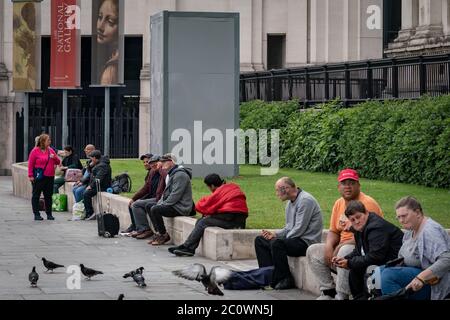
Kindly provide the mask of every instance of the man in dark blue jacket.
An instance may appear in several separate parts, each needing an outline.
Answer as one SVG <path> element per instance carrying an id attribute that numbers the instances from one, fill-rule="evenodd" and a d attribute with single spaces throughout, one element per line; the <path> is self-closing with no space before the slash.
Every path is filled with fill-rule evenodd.
<path id="1" fill-rule="evenodd" d="M 111 169 L 109 157 L 103 156 L 99 150 L 93 150 L 89 155 L 91 162 L 92 170 L 89 183 L 84 193 L 83 197 L 86 213 L 85 219 L 91 220 L 90 219 L 94 218 L 94 210 L 92 204 L 92 198 L 97 195 L 96 180 L 100 180 L 100 191 L 106 191 L 111 185 L 111 179 L 112 169 Z"/>
<path id="2" fill-rule="evenodd" d="M 374 213 L 369 213 L 361 201 L 350 201 L 346 209 L 345 214 L 352 225 L 351 230 L 354 234 L 356 245 L 354 251 L 343 258 L 335 257 L 331 261 L 338 267 L 350 269 L 349 278 L 350 289 L 354 299 L 367 299 L 364 289 L 364 277 L 367 267 L 374 265 L 383 265 L 388 261 L 397 258 L 399 250 L 402 244 L 403 232 L 397 227 Z"/>

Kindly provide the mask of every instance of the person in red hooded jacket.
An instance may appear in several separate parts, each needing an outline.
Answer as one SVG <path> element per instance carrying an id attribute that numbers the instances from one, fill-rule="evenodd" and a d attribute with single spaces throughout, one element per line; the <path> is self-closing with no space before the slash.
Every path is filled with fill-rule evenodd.
<path id="1" fill-rule="evenodd" d="M 227 183 L 218 175 L 214 173 L 208 175 L 204 178 L 204 182 L 213 194 L 201 198 L 195 206 L 196 211 L 204 216 L 197 221 L 193 230 L 186 241 L 182 245 L 169 248 L 168 251 L 178 256 L 193 256 L 203 235 L 204 231 L 207 227 L 220 227 L 226 229 L 244 229 L 246 220 L 248 216 L 248 209 L 245 195 L 237 184 L 231 183 Z"/>

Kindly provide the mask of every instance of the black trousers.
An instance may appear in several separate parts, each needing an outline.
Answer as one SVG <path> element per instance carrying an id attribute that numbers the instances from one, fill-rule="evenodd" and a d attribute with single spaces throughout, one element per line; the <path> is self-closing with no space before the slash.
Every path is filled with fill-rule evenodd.
<path id="1" fill-rule="evenodd" d="M 157 232 L 162 235 L 166 233 L 166 230 L 164 222 L 163 217 L 172 217 L 181 216 L 173 207 L 162 205 L 155 205 L 151 207 L 149 214 L 151 221 L 156 232 Z"/>
<path id="2" fill-rule="evenodd" d="M 84 191 L 83 200 L 85 208 L 86 214 L 86 218 L 90 217 L 94 212 L 93 206 L 92 203 L 92 198 L 97 195 L 97 190 L 91 189 L 90 190 L 86 190 Z"/>
<path id="3" fill-rule="evenodd" d="M 277 239 L 267 240 L 261 236 L 255 238 L 255 249 L 259 267 L 274 266 L 274 272 L 271 285 L 273 287 L 279 282 L 287 277 L 291 276 L 287 257 L 290 256 L 296 257 L 305 256 L 308 245 L 300 237 L 285 239 Z"/>
<path id="4" fill-rule="evenodd" d="M 366 285 L 364 277 L 365 275 L 366 269 L 364 268 L 359 268 L 355 269 L 350 269 L 349 276 L 349 282 L 350 290 L 352 295 L 355 300 L 365 299 L 366 300 L 368 298 L 367 293 L 364 289 L 365 284 Z"/>
<path id="5" fill-rule="evenodd" d="M 35 215 L 39 215 L 39 201 L 41 193 L 43 193 L 44 197 L 46 213 L 48 215 L 52 215 L 52 199 L 53 191 L 54 177 L 49 177 L 45 176 L 40 180 L 35 180 L 32 184 L 32 210 Z"/>
<path id="6" fill-rule="evenodd" d="M 247 215 L 240 213 L 221 213 L 199 219 L 197 221 L 193 231 L 191 233 L 185 242 L 184 246 L 191 250 L 195 250 L 198 246 L 206 228 L 209 227 L 220 227 L 224 229 L 245 229 L 245 223 Z"/>
<path id="7" fill-rule="evenodd" d="M 129 213 L 131 220 L 131 226 L 135 231 L 136 227 L 136 226 L 133 213 L 132 212 L 131 206 L 129 206 L 128 209 L 129 209 Z"/>

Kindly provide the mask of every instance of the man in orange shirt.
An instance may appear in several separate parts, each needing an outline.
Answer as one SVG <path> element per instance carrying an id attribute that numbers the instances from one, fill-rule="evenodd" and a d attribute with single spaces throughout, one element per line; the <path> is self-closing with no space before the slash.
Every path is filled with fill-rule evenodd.
<path id="1" fill-rule="evenodd" d="M 338 181 L 338 190 L 342 196 L 334 204 L 330 220 L 330 229 L 327 236 L 326 243 L 315 244 L 310 246 L 307 251 L 306 255 L 312 271 L 319 283 L 322 294 L 317 300 L 327 300 L 335 298 L 337 300 L 348 299 L 350 292 L 348 276 L 349 276 L 349 271 L 343 268 L 339 268 L 331 263 L 333 257 L 344 257 L 352 252 L 355 244 L 353 234 L 349 231 L 351 224 L 345 215 L 345 210 L 349 202 L 353 200 L 358 200 L 362 202 L 369 212 L 373 212 L 383 217 L 382 210 L 375 200 L 360 191 L 359 177 L 357 171 L 352 169 L 345 169 L 339 172 Z M 337 273 L 336 280 L 336 284 L 332 276 L 332 272 Z"/>

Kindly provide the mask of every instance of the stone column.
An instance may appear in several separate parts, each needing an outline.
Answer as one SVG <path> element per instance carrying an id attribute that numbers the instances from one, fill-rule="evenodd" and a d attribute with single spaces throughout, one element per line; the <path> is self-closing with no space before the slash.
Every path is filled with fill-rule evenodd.
<path id="1" fill-rule="evenodd" d="M 145 15 L 145 21 L 143 25 L 143 36 L 142 34 L 143 52 L 143 64 L 140 76 L 140 90 L 139 113 L 139 155 L 149 152 L 150 140 L 150 64 L 150 17 L 153 13 L 149 13 Z M 146 0 L 146 7 L 149 8 L 150 4 L 150 0 Z"/>
<path id="2" fill-rule="evenodd" d="M 443 32 L 446 39 L 450 38 L 450 5 L 449 0 L 442 0 L 442 16 Z"/>
<path id="3" fill-rule="evenodd" d="M 308 47 L 307 43 L 308 27 L 308 0 L 287 0 L 288 10 L 288 28 L 286 38 L 286 67 L 290 67 L 301 66 L 307 64 L 308 56 Z"/>
<path id="4" fill-rule="evenodd" d="M 419 0 L 402 0 L 401 15 L 401 29 L 398 34 L 398 36 L 393 42 L 388 44 L 388 48 L 385 53 L 389 56 L 396 55 L 397 52 L 404 51 L 407 46 L 408 46 L 409 42 L 416 32 L 416 28 L 419 24 Z"/>
<path id="5" fill-rule="evenodd" d="M 0 176 L 5 175 L 10 175 L 11 173 L 10 167 L 15 157 L 14 139 L 15 135 L 13 133 L 15 121 L 13 116 L 14 112 L 9 95 L 9 75 L 8 70 L 5 64 L 5 51 L 10 47 L 6 46 L 5 37 L 5 33 L 12 31 L 12 25 L 5 30 L 6 25 L 5 20 L 6 16 L 11 14 L 12 10 L 12 6 L 8 7 L 8 13 L 4 4 L 5 0 L 0 0 L 0 150 L 4 150 L 0 154 Z"/>
<path id="6" fill-rule="evenodd" d="M 442 21 L 442 1 L 430 0 L 419 0 L 419 25 L 416 29 L 416 32 L 409 42 L 409 46 L 417 46 L 430 44 L 434 44 L 438 42 L 442 41 L 443 32 Z"/>
<path id="7" fill-rule="evenodd" d="M 326 27 L 326 62 L 339 62 L 343 60 L 343 52 L 345 48 L 344 39 L 344 26 L 347 22 L 344 16 L 345 10 L 344 6 L 346 1 L 344 0 L 327 0 L 326 7 L 327 5 L 327 13 L 326 17 L 323 17 L 327 20 Z"/>
<path id="8" fill-rule="evenodd" d="M 151 77 L 150 62 L 150 45 L 151 41 L 150 26 L 150 18 L 152 15 L 164 10 L 177 11 L 177 0 L 145 0 L 146 2 L 147 13 L 145 16 L 145 21 L 143 27 L 143 65 L 140 76 L 140 92 L 139 115 L 139 154 L 150 152 L 150 137 L 151 117 L 150 113 L 151 107 L 151 102 L 150 91 L 151 86 L 150 81 Z"/>
<path id="9" fill-rule="evenodd" d="M 251 33 L 252 55 L 252 63 L 254 71 L 259 71 L 264 70 L 263 57 L 263 11 L 263 5 L 262 0 L 252 0 L 252 17 L 251 21 L 252 29 Z"/>
<path id="10" fill-rule="evenodd" d="M 402 0 L 402 25 L 398 37 L 394 42 L 403 42 L 409 40 L 411 36 L 413 36 L 415 32 L 415 28 L 418 26 L 419 20 L 419 0 Z"/>
<path id="11" fill-rule="evenodd" d="M 342 28 L 343 36 L 342 46 L 343 52 L 343 57 L 342 57 L 344 61 L 355 61 L 359 59 L 360 48 L 359 29 L 359 25 L 360 19 L 359 15 L 360 11 L 360 0 L 345 0 L 343 4 L 343 14 L 342 18 L 343 22 L 343 30 Z"/>
<path id="12" fill-rule="evenodd" d="M 309 62 L 313 64 L 322 64 L 326 62 L 326 58 L 328 50 L 328 38 L 327 33 L 328 11 L 327 0 L 316 0 L 314 1 L 310 1 L 310 29 L 308 37 L 309 37 L 310 49 L 310 57 Z"/>
<path id="13" fill-rule="evenodd" d="M 250 71 L 254 71 L 254 68 L 252 64 L 252 20 L 253 16 L 252 7 L 252 0 L 231 0 L 229 3 L 230 7 L 229 8 L 231 12 L 240 12 L 240 71 L 243 72 Z"/>
<path id="14" fill-rule="evenodd" d="M 5 48 L 4 43 L 4 32 L 6 32 L 5 28 L 4 19 L 4 15 L 6 14 L 4 6 L 4 1 L 7 1 L 5 0 L 0 0 L 0 81 L 3 81 L 8 79 L 7 74 L 7 70 L 4 61 L 4 52 Z M 0 88 L 0 96 L 5 94 L 7 94 L 3 92 L 1 86 Z"/>

